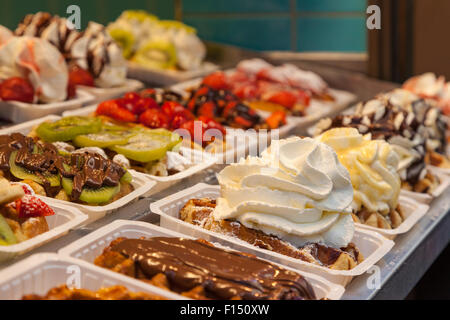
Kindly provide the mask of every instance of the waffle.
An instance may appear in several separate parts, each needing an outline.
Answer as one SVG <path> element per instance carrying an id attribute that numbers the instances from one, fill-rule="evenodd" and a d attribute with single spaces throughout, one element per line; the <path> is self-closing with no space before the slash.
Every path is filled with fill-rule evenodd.
<path id="1" fill-rule="evenodd" d="M 257 247 L 279 253 L 300 260 L 338 270 L 348 270 L 353 268 L 358 264 L 364 260 L 363 256 L 352 242 L 345 248 L 337 249 L 316 243 L 312 243 L 300 248 L 295 247 L 289 243 L 282 240 L 274 236 L 266 234 L 258 230 L 248 228 L 236 221 L 230 221 L 226 220 L 218 221 L 214 220 L 212 213 L 216 205 L 216 201 L 208 198 L 189 200 L 180 211 L 180 219 L 191 224 L 200 226 L 208 230 L 229 236 L 237 238 Z"/>
<path id="2" fill-rule="evenodd" d="M 439 184 L 440 182 L 438 177 L 434 175 L 431 171 L 428 170 L 427 173 L 424 178 L 420 180 L 413 185 L 406 181 L 402 181 L 402 189 L 420 193 L 427 193 L 431 194 L 434 190 Z"/>
<path id="3" fill-rule="evenodd" d="M 126 287 L 118 285 L 101 289 L 97 291 L 92 291 L 84 289 L 68 288 L 65 284 L 51 289 L 46 293 L 48 294 L 42 296 L 34 294 L 24 295 L 21 300 L 165 300 L 164 298 L 154 295 L 141 292 L 130 292 Z"/>
<path id="4" fill-rule="evenodd" d="M 445 169 L 449 169 L 450 167 L 450 162 L 449 158 L 443 155 L 436 152 L 428 152 L 425 157 L 425 162 L 430 165 Z"/>
<path id="5" fill-rule="evenodd" d="M 209 299 L 233 300 L 276 299 L 316 299 L 314 291 L 308 282 L 300 275 L 246 253 L 223 250 L 204 240 L 195 240 L 180 238 L 156 237 L 136 239 L 119 238 L 111 242 L 109 246 L 105 248 L 102 254 L 95 259 L 94 263 L 98 266 L 135 278 L 163 289 L 177 293 L 189 298 L 202 300 Z"/>
<path id="6" fill-rule="evenodd" d="M 369 211 L 367 208 L 363 208 L 358 212 L 356 214 L 352 214 L 353 219 L 355 223 L 359 223 L 363 224 L 377 228 L 386 229 L 394 229 L 398 227 L 405 219 L 404 213 L 399 205 L 396 210 L 394 210 L 387 214 L 383 215 L 378 212 Z"/>

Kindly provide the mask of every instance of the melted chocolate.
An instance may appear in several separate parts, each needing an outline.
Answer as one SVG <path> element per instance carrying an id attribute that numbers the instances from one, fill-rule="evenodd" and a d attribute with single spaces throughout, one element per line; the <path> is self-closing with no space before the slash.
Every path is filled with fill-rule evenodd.
<path id="1" fill-rule="evenodd" d="M 73 190 L 71 196 L 71 201 L 77 201 L 82 191 L 83 187 L 95 188 L 99 188 L 103 186 L 117 186 L 120 182 L 120 178 L 127 172 L 121 166 L 97 154 L 81 153 L 72 154 L 69 159 L 61 156 L 55 146 L 49 143 L 34 140 L 19 133 L 14 133 L 10 135 L 0 135 L 0 170 L 5 171 L 10 179 L 14 176 L 10 173 L 10 165 L 9 163 L 12 152 L 17 151 L 15 164 L 26 169 L 41 178 L 43 182 L 43 186 L 48 196 L 54 196 L 61 190 L 61 186 L 57 187 L 51 187 L 49 182 L 45 177 L 46 174 L 59 174 L 63 177 L 69 178 L 73 178 Z"/>
<path id="2" fill-rule="evenodd" d="M 234 297 L 239 297 L 243 299 L 316 299 L 314 291 L 308 282 L 299 274 L 282 268 L 276 265 L 242 253 L 223 250 L 200 241 L 178 238 L 155 237 L 148 239 L 126 239 L 111 245 L 110 250 L 117 252 L 134 261 L 136 268 L 136 272 L 148 279 L 159 273 L 165 274 L 169 281 L 171 290 L 178 292 L 187 291 L 198 286 L 203 286 L 209 298 L 220 299 L 230 299 Z"/>

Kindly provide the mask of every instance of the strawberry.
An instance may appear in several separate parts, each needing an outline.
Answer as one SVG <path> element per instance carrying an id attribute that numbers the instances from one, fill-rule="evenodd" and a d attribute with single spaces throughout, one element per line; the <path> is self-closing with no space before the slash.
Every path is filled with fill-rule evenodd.
<path id="1" fill-rule="evenodd" d="M 23 78 L 18 77 L 14 77 L 6 80 L 1 84 L 0 91 L 0 99 L 7 101 L 19 101 L 27 103 L 32 103 L 34 99 L 35 92 L 33 87 L 29 81 Z"/>
<path id="2" fill-rule="evenodd" d="M 202 84 L 203 84 L 217 90 L 226 89 L 228 88 L 227 80 L 226 75 L 222 72 L 218 71 L 211 74 L 207 76 L 203 79 Z"/>
<path id="3" fill-rule="evenodd" d="M 290 109 L 294 106 L 297 101 L 297 97 L 292 93 L 288 91 L 279 91 L 270 96 L 267 100 L 267 101 L 278 104 L 287 108 Z"/>
<path id="4" fill-rule="evenodd" d="M 85 86 L 94 87 L 95 86 L 94 82 L 94 78 L 90 72 L 77 66 L 73 68 L 72 68 L 69 73 L 69 85 L 74 86 L 81 85 Z"/>
<path id="5" fill-rule="evenodd" d="M 132 105 L 132 109 L 131 110 L 134 114 L 139 115 L 149 109 L 159 109 L 159 106 L 155 100 L 151 98 L 147 97 L 148 98 L 140 98 Z"/>
<path id="6" fill-rule="evenodd" d="M 15 201 L 16 210 L 17 210 L 19 218 L 42 217 L 54 215 L 55 213 L 48 205 L 38 198 L 30 195 L 26 195 L 21 198 Z"/>
<path id="7" fill-rule="evenodd" d="M 123 98 L 126 103 L 130 103 L 133 104 L 137 102 L 141 97 L 137 92 L 128 92 L 124 94 Z"/>
<path id="8" fill-rule="evenodd" d="M 173 117 L 172 116 L 171 124 L 171 128 L 174 129 L 180 128 L 181 125 L 186 122 L 195 119 L 194 115 L 188 110 L 187 109 L 183 109 L 185 110 L 175 113 Z"/>
<path id="9" fill-rule="evenodd" d="M 139 122 L 144 125 L 150 128 L 162 128 L 169 129 L 170 120 L 168 116 L 160 110 L 154 109 L 148 109 L 148 110 L 141 114 L 139 118 Z"/>
<path id="10" fill-rule="evenodd" d="M 222 134 L 225 134 L 226 130 L 225 129 L 221 124 L 214 120 L 214 119 L 203 116 L 199 116 L 201 117 L 198 117 L 198 120 L 203 122 L 206 126 L 206 129 L 216 129 L 222 132 Z"/>
<path id="11" fill-rule="evenodd" d="M 214 102 L 210 101 L 206 101 L 206 102 L 202 104 L 198 110 L 197 114 L 200 116 L 205 116 L 210 118 L 214 118 L 215 116 L 216 110 L 216 106 Z"/>
<path id="12" fill-rule="evenodd" d="M 304 106 L 309 106 L 310 102 L 311 96 L 308 92 L 301 90 L 297 90 L 297 103 L 299 103 L 303 105 Z"/>
<path id="13" fill-rule="evenodd" d="M 176 102 L 172 101 L 168 101 L 164 102 L 161 108 L 164 113 L 171 119 L 173 119 L 174 115 L 179 112 L 184 112 L 182 111 L 186 110 L 184 106 Z"/>
<path id="14" fill-rule="evenodd" d="M 124 122 L 136 122 L 136 116 L 130 111 L 124 108 L 122 108 L 116 100 L 108 100 L 101 103 L 97 106 L 96 113 L 98 115 L 103 115 L 108 116 L 116 120 Z"/>

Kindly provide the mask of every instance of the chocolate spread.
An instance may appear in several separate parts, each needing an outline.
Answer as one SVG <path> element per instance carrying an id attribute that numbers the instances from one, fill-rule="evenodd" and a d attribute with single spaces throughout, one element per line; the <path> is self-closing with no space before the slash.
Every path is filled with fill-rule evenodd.
<path id="1" fill-rule="evenodd" d="M 8 178 L 15 179 L 10 170 L 10 158 L 13 152 L 17 150 L 16 157 L 14 160 L 16 165 L 20 166 L 41 178 L 43 182 L 43 186 L 48 196 L 54 196 L 61 190 L 61 186 L 55 187 L 51 187 L 50 182 L 46 179 L 45 175 L 52 174 L 60 174 L 60 177 L 73 178 L 73 188 L 71 196 L 71 201 L 77 201 L 82 191 L 83 187 L 95 188 L 99 188 L 103 186 L 115 186 L 119 185 L 121 177 L 126 173 L 125 169 L 110 160 L 104 158 L 100 155 L 87 153 L 75 153 L 67 158 L 59 154 L 55 146 L 49 143 L 38 141 L 18 133 L 14 133 L 10 135 L 0 135 L 0 170 L 7 174 Z"/>
<path id="2" fill-rule="evenodd" d="M 202 241 L 179 238 L 156 237 L 148 239 L 127 239 L 114 243 L 107 250 L 117 252 L 134 261 L 135 265 L 136 278 L 150 279 L 157 274 L 161 273 L 165 274 L 169 281 L 171 290 L 178 292 L 186 291 L 198 286 L 203 286 L 209 298 L 218 299 L 229 299 L 235 297 L 246 299 L 316 299 L 315 294 L 311 286 L 301 275 L 255 257 L 243 253 L 227 251 L 213 246 Z"/>

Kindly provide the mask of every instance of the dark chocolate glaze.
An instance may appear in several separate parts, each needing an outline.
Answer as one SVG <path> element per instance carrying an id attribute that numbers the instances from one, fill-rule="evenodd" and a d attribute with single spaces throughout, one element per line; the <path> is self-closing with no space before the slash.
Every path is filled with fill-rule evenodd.
<path id="1" fill-rule="evenodd" d="M 178 292 L 183 292 L 202 285 L 209 298 L 218 299 L 230 299 L 234 297 L 239 297 L 243 299 L 316 299 L 315 294 L 311 286 L 301 275 L 255 257 L 237 252 L 227 251 L 199 241 L 180 238 L 157 237 L 148 239 L 125 239 L 113 245 L 110 249 L 121 254 L 135 262 L 136 271 L 142 274 L 149 279 L 159 273 L 164 273 L 170 282 L 171 290 Z"/>
<path id="2" fill-rule="evenodd" d="M 211 102 L 215 104 L 214 114 L 216 121 L 228 126 L 246 129 L 258 127 L 260 125 L 265 121 L 253 110 L 230 91 L 226 90 L 217 90 L 202 84 L 198 89 L 191 91 L 190 97 L 187 103 L 187 108 L 196 115 L 198 115 L 199 108 L 206 102 Z M 236 120 L 237 116 L 243 119 L 248 123 L 248 125 L 244 125 Z M 229 108 L 230 104 L 233 104 L 233 108 Z"/>
<path id="3" fill-rule="evenodd" d="M 51 187 L 49 182 L 44 175 L 49 174 L 60 174 L 60 177 L 73 178 L 73 190 L 71 196 L 71 201 L 77 201 L 82 191 L 83 187 L 95 188 L 99 188 L 103 186 L 116 186 L 120 184 L 120 179 L 126 172 L 124 168 L 108 159 L 103 158 L 102 155 L 86 153 L 76 153 L 71 155 L 70 159 L 61 156 L 56 148 L 53 144 L 35 140 L 19 133 L 14 133 L 10 135 L 0 135 L 0 170 L 7 174 L 8 178 L 15 179 L 10 171 L 10 166 L 9 162 L 13 152 L 17 151 L 16 157 L 14 161 L 17 165 L 26 169 L 32 173 L 40 177 L 43 182 L 43 186 L 48 196 L 54 196 L 61 190 L 61 186 L 57 187 Z"/>

